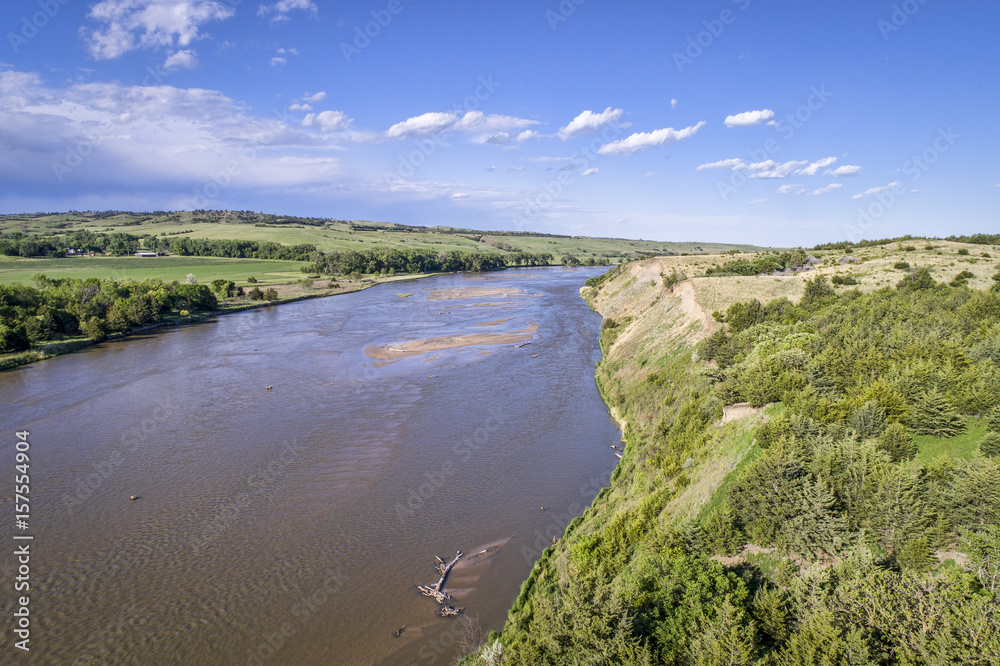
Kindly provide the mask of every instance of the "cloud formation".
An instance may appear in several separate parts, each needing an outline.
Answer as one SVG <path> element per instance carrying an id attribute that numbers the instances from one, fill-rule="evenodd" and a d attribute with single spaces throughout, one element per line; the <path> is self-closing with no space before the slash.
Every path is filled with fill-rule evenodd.
<path id="1" fill-rule="evenodd" d="M 828 170 L 826 173 L 835 177 L 849 177 L 854 176 L 860 173 L 862 169 L 862 166 L 852 165 L 843 165 L 832 170 Z"/>
<path id="2" fill-rule="evenodd" d="M 228 19 L 236 13 L 233 8 L 213 0 L 101 0 L 90 9 L 88 17 L 104 26 L 93 30 L 81 29 L 89 54 L 97 60 L 115 59 L 134 49 L 166 47 L 185 47 L 195 40 L 204 37 L 199 28 L 206 23 Z"/>
<path id="3" fill-rule="evenodd" d="M 316 114 L 310 113 L 306 115 L 302 122 L 302 126 L 306 127 L 313 126 L 318 126 L 325 132 L 331 132 L 345 129 L 354 121 L 341 111 L 332 111 L 328 110 Z"/>
<path id="4" fill-rule="evenodd" d="M 747 163 L 738 158 L 731 158 L 696 166 L 697 171 L 718 168 L 727 168 L 732 170 L 745 172 L 748 178 L 786 178 L 792 176 L 813 176 L 818 174 L 820 170 L 830 165 L 836 161 L 836 157 L 828 157 L 812 162 L 796 160 L 779 163 L 769 159 L 764 161 L 753 163 Z M 825 173 L 832 173 L 830 170 Z M 861 167 L 856 167 L 859 171 Z"/>
<path id="5" fill-rule="evenodd" d="M 456 112 L 431 112 L 422 114 L 393 125 L 385 132 L 385 137 L 394 139 L 426 137 L 448 131 L 464 132 L 478 134 L 477 143 L 505 144 L 510 140 L 510 132 L 537 123 L 537 121 L 496 114 L 487 115 L 480 111 L 469 111 L 463 114 Z"/>
<path id="6" fill-rule="evenodd" d="M 740 127 L 753 126 L 764 122 L 770 120 L 774 117 L 774 111 L 767 109 L 762 110 L 750 111 L 727 116 L 724 122 L 727 127 Z"/>
<path id="7" fill-rule="evenodd" d="M 901 183 L 897 181 L 894 181 L 884 186 L 879 186 L 871 188 L 862 193 L 853 195 L 852 198 L 856 199 L 877 194 L 882 191 L 896 189 L 902 187 Z"/>
<path id="8" fill-rule="evenodd" d="M 626 138 L 605 144 L 599 148 L 598 153 L 606 155 L 610 154 L 619 155 L 632 154 L 653 147 L 675 143 L 692 136 L 706 124 L 704 120 L 696 124 L 679 130 L 672 128 L 666 128 L 649 132 L 635 133 Z"/>
<path id="9" fill-rule="evenodd" d="M 618 121 L 621 117 L 623 113 L 623 109 L 614 109 L 607 107 L 602 113 L 595 113 L 587 109 L 581 113 L 568 124 L 557 132 L 557 136 L 565 141 L 584 133 L 592 133 L 604 126 Z"/>
<path id="10" fill-rule="evenodd" d="M 318 14 L 318 8 L 315 3 L 310 0 L 280 0 L 272 5 L 259 5 L 257 15 L 261 17 L 270 17 L 271 22 L 278 22 L 291 20 L 288 15 L 292 10 L 301 10 L 311 12 L 314 16 Z"/>

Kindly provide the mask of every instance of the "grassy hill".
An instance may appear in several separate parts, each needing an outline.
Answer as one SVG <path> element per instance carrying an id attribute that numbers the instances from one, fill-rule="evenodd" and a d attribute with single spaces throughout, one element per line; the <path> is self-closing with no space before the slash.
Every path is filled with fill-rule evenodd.
<path id="1" fill-rule="evenodd" d="M 597 383 L 624 432 L 623 455 L 609 486 L 539 559 L 509 614 L 505 629 L 465 662 L 535 664 L 783 664 L 1000 663 L 1000 464 L 978 450 L 1000 422 L 1000 271 L 995 247 L 935 241 L 812 252 L 814 268 L 787 275 L 723 275 L 717 269 L 754 256 L 670 257 L 630 262 L 582 291 L 604 319 Z M 861 282 L 833 287 L 834 275 Z"/>
<path id="2" fill-rule="evenodd" d="M 380 222 L 291 217 L 236 211 L 203 211 L 199 212 L 119 213 L 65 213 L 0 216 L 0 232 L 18 231 L 35 234 L 63 233 L 80 230 L 108 233 L 123 232 L 140 236 L 152 234 L 169 238 L 184 236 L 193 238 L 271 241 L 289 245 L 313 244 L 321 251 L 370 249 L 374 246 L 413 249 L 453 250 L 495 252 L 518 251 L 551 253 L 557 257 L 570 253 L 584 261 L 587 257 L 632 258 L 644 255 L 666 255 L 686 253 L 719 253 L 731 250 L 754 250 L 759 248 L 749 245 L 687 242 L 663 242 L 626 239 L 561 236 L 527 232 L 508 232 L 442 227 L 420 227 Z"/>

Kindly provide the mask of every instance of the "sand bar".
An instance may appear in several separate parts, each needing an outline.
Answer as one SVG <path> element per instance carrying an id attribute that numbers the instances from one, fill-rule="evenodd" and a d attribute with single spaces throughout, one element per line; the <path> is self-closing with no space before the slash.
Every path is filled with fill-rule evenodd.
<path id="1" fill-rule="evenodd" d="M 446 349 L 453 349 L 470 346 L 479 345 L 519 344 L 532 338 L 538 327 L 537 323 L 532 323 L 529 327 L 520 331 L 509 333 L 490 333 L 464 334 L 431 338 L 402 343 L 395 345 L 370 345 L 364 351 L 365 355 L 379 361 L 403 358 Z"/>
<path id="2" fill-rule="evenodd" d="M 491 326 L 498 325 L 504 323 L 513 319 L 513 317 L 508 318 L 476 324 L 476 326 Z"/>
<path id="3" fill-rule="evenodd" d="M 517 296 L 524 293 L 524 289 L 498 287 L 494 288 L 488 287 L 464 287 L 462 288 L 432 289 L 429 293 L 427 299 L 431 301 L 440 300 L 452 300 L 474 298 L 500 297 Z"/>

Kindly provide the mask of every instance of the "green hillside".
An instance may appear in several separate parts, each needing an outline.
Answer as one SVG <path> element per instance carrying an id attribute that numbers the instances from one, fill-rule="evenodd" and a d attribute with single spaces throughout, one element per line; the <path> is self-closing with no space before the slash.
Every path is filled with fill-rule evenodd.
<path id="1" fill-rule="evenodd" d="M 981 244 L 975 257 L 966 246 L 935 242 L 929 250 L 887 245 L 851 249 L 859 261 L 845 261 L 843 247 L 818 252 L 816 268 L 780 275 L 727 275 L 727 258 L 678 257 L 631 262 L 592 282 L 583 295 L 604 318 L 597 380 L 607 403 L 625 431 L 624 453 L 609 486 L 539 559 L 509 614 L 505 628 L 466 662 L 526 664 L 1000 664 L 1000 463 L 1000 379 L 1000 267 Z M 854 276 L 861 285 L 833 286 L 831 275 Z M 907 256 L 910 268 L 893 268 Z"/>

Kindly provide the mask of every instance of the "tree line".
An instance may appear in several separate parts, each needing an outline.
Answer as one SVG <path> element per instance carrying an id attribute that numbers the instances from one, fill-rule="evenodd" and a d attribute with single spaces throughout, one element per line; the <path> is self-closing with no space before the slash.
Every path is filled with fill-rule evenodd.
<path id="1" fill-rule="evenodd" d="M 34 286 L 20 284 L 0 285 L 0 352 L 5 353 L 28 350 L 33 345 L 69 336 L 85 335 L 98 342 L 115 333 L 126 333 L 138 326 L 159 322 L 164 314 L 174 312 L 215 310 L 218 306 L 217 296 L 207 285 L 166 282 L 153 278 L 140 281 L 90 278 L 86 279 L 65 278 L 50 279 L 41 274 L 33 277 Z"/>

